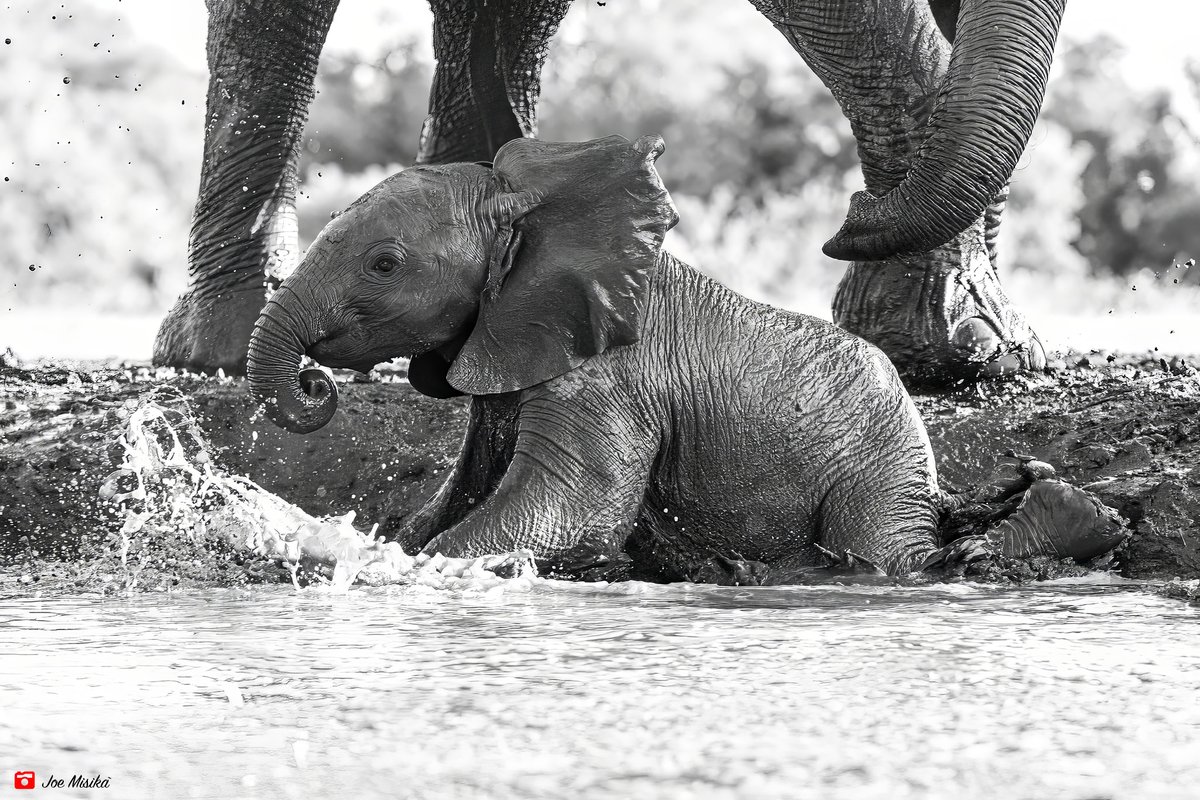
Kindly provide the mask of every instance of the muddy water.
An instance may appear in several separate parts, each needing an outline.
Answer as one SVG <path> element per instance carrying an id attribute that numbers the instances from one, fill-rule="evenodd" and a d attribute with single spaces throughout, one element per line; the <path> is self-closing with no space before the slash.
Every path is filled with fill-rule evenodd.
<path id="1" fill-rule="evenodd" d="M 110 798 L 519 797 L 1121 798 L 1194 797 L 1200 782 L 1200 611 L 1124 584 L 1069 582 L 1016 590 L 987 587 L 785 587 L 748 590 L 632 584 L 602 588 L 539 582 L 529 591 L 454 592 L 415 587 L 356 589 L 345 595 L 287 588 L 109 599 L 16 599 L 0 601 L 0 777 L 7 787 L 14 769 L 37 771 L 37 781 L 80 773 L 110 778 L 108 790 L 41 790 L 37 797 L 93 796 Z"/>

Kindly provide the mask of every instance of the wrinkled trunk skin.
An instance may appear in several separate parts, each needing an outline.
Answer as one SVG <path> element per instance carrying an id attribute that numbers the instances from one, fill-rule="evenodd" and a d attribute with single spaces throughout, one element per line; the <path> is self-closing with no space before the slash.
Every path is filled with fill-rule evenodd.
<path id="1" fill-rule="evenodd" d="M 321 50 L 338 0 L 209 0 L 208 58 L 210 77 L 201 183 L 189 243 L 189 284 L 161 325 L 155 342 L 154 363 L 211 372 L 244 373 L 251 330 L 265 301 L 267 288 L 278 284 L 298 263 L 299 251 L 295 205 L 299 149 Z"/>
<path id="2" fill-rule="evenodd" d="M 984 213 L 1008 180 L 1027 143 L 1043 99 L 1057 34 L 1066 0 L 963 0 L 955 32 L 955 46 L 948 73 L 928 123 L 928 134 L 906 178 L 884 195 L 868 186 L 869 194 L 855 194 L 845 225 L 824 248 L 829 256 L 846 260 L 864 260 L 918 254 L 947 242 Z"/>
<path id="3" fill-rule="evenodd" d="M 337 408 L 337 393 L 335 384 L 323 371 L 313 369 L 301 371 L 299 367 L 305 350 L 318 339 L 315 319 L 310 306 L 301 301 L 303 289 L 296 291 L 285 285 L 273 295 L 256 323 L 249 344 L 247 374 L 252 395 L 261 402 L 269 419 L 277 425 L 294 433 L 309 433 L 322 427 L 329 422 Z"/>
<path id="4" fill-rule="evenodd" d="M 1044 367 L 1044 354 L 1036 336 L 1002 291 L 995 270 L 996 237 L 1006 192 L 1001 184 L 981 221 L 979 212 L 963 224 L 964 230 L 946 243 L 918 256 L 850 264 L 833 303 L 834 322 L 884 349 L 910 387 L 947 385 L 991 375 Z M 818 3 L 782 0 L 753 0 L 802 56 L 838 100 L 856 138 L 867 191 L 882 197 L 903 183 L 929 132 L 927 122 L 951 69 L 951 49 L 926 0 L 826 0 Z M 958 3 L 937 0 L 944 28 Z"/>

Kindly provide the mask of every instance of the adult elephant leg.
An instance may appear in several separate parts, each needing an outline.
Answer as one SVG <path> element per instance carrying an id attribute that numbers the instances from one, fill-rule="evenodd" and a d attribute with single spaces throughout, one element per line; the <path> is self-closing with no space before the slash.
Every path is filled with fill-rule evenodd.
<path id="1" fill-rule="evenodd" d="M 201 183 L 189 241 L 189 284 L 160 326 L 154 348 L 154 364 L 243 375 L 250 333 L 265 301 L 266 289 L 283 278 L 298 263 L 299 251 L 295 205 L 299 144 L 310 105 L 319 55 L 339 0 L 208 0 L 209 21 L 207 50 L 210 73 Z"/>
<path id="2" fill-rule="evenodd" d="M 946 243 L 915 255 L 889 239 L 889 248 L 904 255 L 874 255 L 851 263 L 835 297 L 833 312 L 836 324 L 882 347 L 910 385 L 941 385 L 1024 369 L 1041 369 L 1046 361 L 1040 342 L 1002 290 L 993 265 L 1003 183 L 990 188 L 991 210 L 981 205 Z M 850 122 L 857 141 L 868 196 L 883 197 L 901 185 L 921 160 L 933 109 L 945 103 L 939 95 L 951 70 L 951 49 L 937 22 L 952 34 L 957 2 L 933 0 L 939 15 L 936 21 L 928 0 L 753 0 L 832 91 Z M 957 205 L 956 194 L 946 187 L 942 195 L 932 192 L 902 210 L 910 217 L 924 218 L 923 204 L 933 209 Z M 868 204 L 864 198 L 855 197 L 847 229 Z M 963 158 L 988 161 L 989 153 L 967 147 Z M 980 114 L 995 113 L 995 108 L 981 109 Z"/>
<path id="3" fill-rule="evenodd" d="M 833 303 L 833 319 L 837 325 L 879 346 L 887 354 L 910 388 L 939 388 L 973 382 L 980 379 L 1043 369 L 1047 360 L 1040 339 L 1003 290 L 986 242 L 986 227 L 982 218 L 947 244 L 919 256 L 850 263 L 839 285 Z"/>
<path id="4" fill-rule="evenodd" d="M 434 48 L 437 64 L 430 95 L 429 113 L 422 130 L 418 162 L 435 164 L 462 161 L 490 161 L 502 145 L 511 139 L 536 135 L 536 107 L 540 90 L 540 76 L 551 39 L 569 7 L 571 0 L 430 0 L 434 15 Z"/>
<path id="5" fill-rule="evenodd" d="M 430 164 L 470 161 L 490 161 L 504 142 L 536 134 L 536 108 L 540 87 L 540 75 L 552 37 L 571 3 L 567 0 L 432 0 L 436 69 L 430 95 L 430 110 L 421 134 L 418 162 Z M 440 489 L 423 508 L 387 533 L 409 552 L 416 552 L 434 536 L 462 520 L 469 511 L 495 491 L 511 461 L 516 436 L 517 394 L 473 397 L 462 450 Z"/>

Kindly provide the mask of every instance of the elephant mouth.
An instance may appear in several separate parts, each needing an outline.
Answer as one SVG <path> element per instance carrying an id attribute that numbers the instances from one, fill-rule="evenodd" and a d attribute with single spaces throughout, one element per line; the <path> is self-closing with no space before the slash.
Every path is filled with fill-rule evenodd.
<path id="1" fill-rule="evenodd" d="M 305 354 L 324 366 L 337 369 L 351 369 L 365 374 L 370 372 L 381 360 L 360 351 L 353 352 L 337 339 L 325 339 L 314 343 L 305 349 Z"/>

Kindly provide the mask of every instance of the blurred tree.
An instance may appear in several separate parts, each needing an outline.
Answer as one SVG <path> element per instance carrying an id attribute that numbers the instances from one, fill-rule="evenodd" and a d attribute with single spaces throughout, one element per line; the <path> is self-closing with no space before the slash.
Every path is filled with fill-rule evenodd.
<path id="1" fill-rule="evenodd" d="M 10 44 L 0 45 L 0 73 L 9 77 L 0 84 L 0 135 L 6 154 L 0 191 L 0 237 L 6 244 L 0 259 L 4 308 L 27 303 L 84 304 L 120 310 L 157 310 L 170 302 L 186 280 L 186 232 L 198 181 L 198 159 L 203 126 L 202 106 L 180 104 L 203 96 L 204 76 L 184 71 L 165 53 L 136 40 L 115 9 L 82 3 L 46 5 L 25 1 L 7 9 L 12 24 L 4 30 Z"/>
<path id="2" fill-rule="evenodd" d="M 357 172 L 375 164 L 411 164 L 415 158 L 420 131 L 428 106 L 428 93 L 432 78 L 432 65 L 419 57 L 416 41 L 398 41 L 384 56 L 367 58 L 358 55 L 326 56 L 322 61 L 316 87 L 318 96 L 313 105 L 306 131 L 306 144 L 301 165 L 302 173 L 310 163 L 336 163 L 346 172 Z"/>
<path id="3" fill-rule="evenodd" d="M 858 185 L 856 145 L 834 99 L 786 42 L 757 13 L 743 14 L 717 11 L 704 0 L 672 0 L 669 26 L 650 26 L 644 14 L 596 9 L 573 11 L 553 47 L 544 79 L 540 135 L 553 140 L 579 140 L 617 133 L 632 138 L 649 132 L 663 135 L 668 148 L 658 167 L 673 192 L 707 197 L 719 187 L 731 187 L 739 197 L 759 201 L 773 193 L 798 191 L 814 181 Z"/>
<path id="4" fill-rule="evenodd" d="M 1195 141 L 1165 90 L 1139 91 L 1125 79 L 1121 67 L 1125 49 L 1112 37 L 1102 35 L 1086 41 L 1067 42 L 1057 58 L 1059 73 L 1051 82 L 1042 118 L 1068 131 L 1073 142 L 1086 144 L 1092 152 L 1079 175 L 1085 200 L 1079 210 L 1079 232 L 1074 244 L 1095 270 L 1124 274 L 1149 265 L 1169 265 L 1173 257 L 1188 251 L 1196 252 L 1198 232 L 1187 234 L 1175 220 L 1184 208 L 1192 207 L 1200 189 L 1199 177 L 1181 156 L 1183 151 L 1195 148 Z M 1166 241 L 1166 234 L 1183 238 Z"/>
<path id="5" fill-rule="evenodd" d="M 1075 280 L 1083 279 L 1089 271 L 1088 261 L 1073 243 L 1079 241 L 1081 228 L 1080 213 L 1087 201 L 1080 175 L 1093 153 L 1086 143 L 1074 141 L 1071 133 L 1055 122 L 1041 118 L 1036 125 L 1029 144 L 1012 177 L 1008 206 L 998 247 L 1001 268 L 1038 273 L 1053 273 Z"/>

